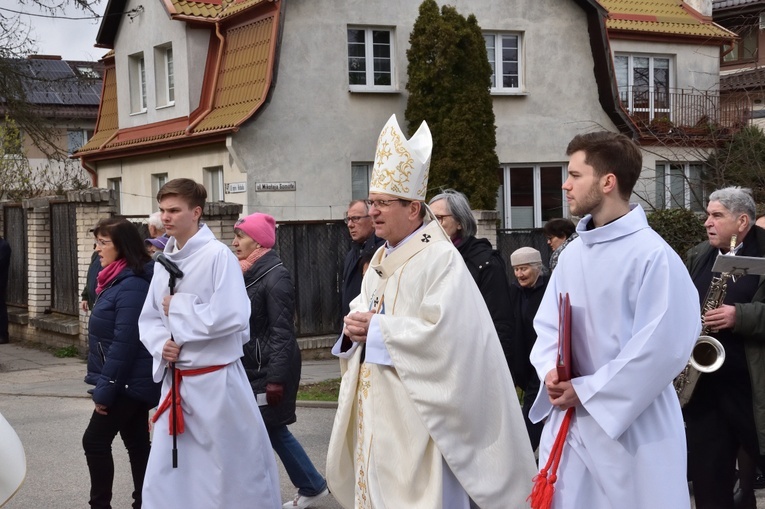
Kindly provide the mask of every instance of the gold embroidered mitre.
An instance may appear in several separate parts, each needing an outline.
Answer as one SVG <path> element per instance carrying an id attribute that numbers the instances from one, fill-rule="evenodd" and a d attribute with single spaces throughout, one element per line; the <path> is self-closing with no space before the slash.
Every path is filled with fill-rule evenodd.
<path id="1" fill-rule="evenodd" d="M 416 133 L 408 141 L 401 130 L 394 113 L 390 118 L 382 130 L 378 139 L 369 192 L 386 194 L 414 201 L 424 201 L 426 196 L 429 167 L 433 143 L 431 134 L 426 122 L 423 121 Z"/>

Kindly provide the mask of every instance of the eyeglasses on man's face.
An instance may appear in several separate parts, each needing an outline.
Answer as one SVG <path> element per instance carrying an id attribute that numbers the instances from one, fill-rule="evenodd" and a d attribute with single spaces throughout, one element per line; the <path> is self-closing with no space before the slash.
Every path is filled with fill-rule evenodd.
<path id="1" fill-rule="evenodd" d="M 394 202 L 404 202 L 409 200 L 397 199 L 381 199 L 373 200 L 367 199 L 369 200 L 365 200 L 366 204 L 370 207 L 374 206 L 376 208 L 380 210 L 386 209 Z"/>
<path id="2" fill-rule="evenodd" d="M 368 215 L 366 215 L 362 216 L 347 216 L 343 219 L 346 225 L 351 223 L 356 224 L 360 221 L 360 220 L 371 217 Z"/>

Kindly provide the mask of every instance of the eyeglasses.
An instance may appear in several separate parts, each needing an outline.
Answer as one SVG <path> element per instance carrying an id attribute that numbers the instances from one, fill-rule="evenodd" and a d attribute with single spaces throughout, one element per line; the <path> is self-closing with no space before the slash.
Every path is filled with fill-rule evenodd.
<path id="1" fill-rule="evenodd" d="M 114 243 L 112 242 L 114 241 L 101 239 L 96 239 L 96 242 L 99 246 L 104 247 L 107 245 Z"/>
<path id="2" fill-rule="evenodd" d="M 453 215 L 449 214 L 441 215 L 435 214 L 435 218 L 439 221 L 439 223 L 443 224 L 444 219 L 448 217 L 453 217 Z"/>
<path id="3" fill-rule="evenodd" d="M 391 203 L 396 202 L 406 202 L 409 200 L 399 199 L 391 199 L 385 200 L 379 199 L 377 200 L 365 200 L 365 202 L 369 207 L 373 206 L 378 209 L 385 209 L 389 207 Z"/>
<path id="4" fill-rule="evenodd" d="M 371 216 L 367 215 L 363 215 L 365 216 L 347 216 L 343 219 L 346 225 L 351 223 L 356 224 L 362 219 L 368 218 Z"/>

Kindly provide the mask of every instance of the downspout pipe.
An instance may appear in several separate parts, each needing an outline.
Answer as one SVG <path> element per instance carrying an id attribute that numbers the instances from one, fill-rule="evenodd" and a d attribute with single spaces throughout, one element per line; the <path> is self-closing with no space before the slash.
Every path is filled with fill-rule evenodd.
<path id="1" fill-rule="evenodd" d="M 224 38 L 220 30 L 220 23 L 215 23 L 215 33 L 219 41 L 219 48 L 215 63 L 215 67 L 213 75 L 213 79 L 208 100 L 207 107 L 185 130 L 186 135 L 191 135 L 194 128 L 212 111 L 212 107 L 218 80 L 219 78 L 219 73 L 222 61 L 225 44 Z"/>
<path id="2" fill-rule="evenodd" d="M 81 157 L 80 160 L 82 167 L 90 174 L 91 178 L 91 184 L 93 188 L 97 187 L 97 173 L 95 169 L 86 162 L 84 157 Z"/>

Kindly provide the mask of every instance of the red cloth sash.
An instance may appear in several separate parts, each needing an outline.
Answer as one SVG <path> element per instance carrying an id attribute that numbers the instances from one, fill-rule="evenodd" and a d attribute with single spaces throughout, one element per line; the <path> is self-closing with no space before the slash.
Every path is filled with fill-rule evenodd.
<path id="1" fill-rule="evenodd" d="M 184 433 L 184 420 L 181 403 L 181 397 L 180 388 L 183 377 L 201 375 L 213 372 L 223 368 L 227 365 L 217 365 L 200 368 L 184 370 L 178 369 L 174 369 L 175 379 L 175 392 L 176 396 L 175 407 L 175 424 L 172 417 L 169 420 L 169 434 L 173 435 L 174 425 L 178 435 Z M 151 419 L 154 424 L 164 411 L 168 410 L 173 404 L 173 391 L 170 390 Z"/>

